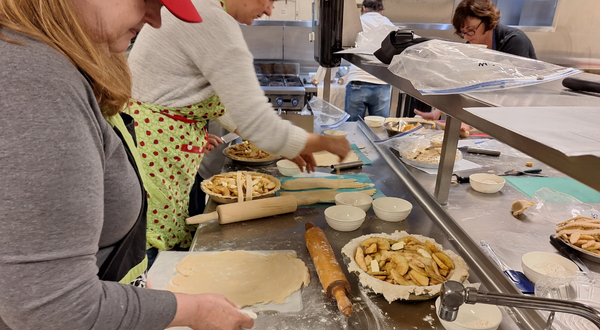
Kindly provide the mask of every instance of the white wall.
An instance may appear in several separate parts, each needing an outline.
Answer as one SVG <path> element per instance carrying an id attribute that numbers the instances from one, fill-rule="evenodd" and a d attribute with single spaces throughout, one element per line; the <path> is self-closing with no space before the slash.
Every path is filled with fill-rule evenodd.
<path id="1" fill-rule="evenodd" d="M 600 21 L 600 1 L 596 0 L 560 0 L 557 8 L 554 22 L 555 32 L 527 32 L 534 45 L 539 58 L 548 61 L 555 62 L 568 61 L 560 64 L 572 65 L 584 68 L 600 69 L 600 28 L 598 25 Z"/>

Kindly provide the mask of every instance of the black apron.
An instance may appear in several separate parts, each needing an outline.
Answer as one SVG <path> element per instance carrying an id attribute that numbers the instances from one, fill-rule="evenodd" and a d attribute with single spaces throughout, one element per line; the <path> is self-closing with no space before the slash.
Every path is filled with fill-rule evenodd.
<path id="1" fill-rule="evenodd" d="M 146 230 L 147 202 L 146 193 L 137 165 L 129 148 L 123 137 L 122 133 L 116 128 L 114 128 L 115 132 L 123 142 L 129 161 L 133 167 L 139 180 L 142 194 L 142 207 L 135 223 L 131 229 L 120 241 L 113 245 L 113 249 L 107 258 L 100 267 L 98 275 L 101 280 L 120 282 L 129 272 L 129 271 L 141 263 L 146 256 L 145 252 L 146 248 Z M 132 117 L 121 112 L 121 116 L 128 130 L 136 144 L 134 121 Z"/>

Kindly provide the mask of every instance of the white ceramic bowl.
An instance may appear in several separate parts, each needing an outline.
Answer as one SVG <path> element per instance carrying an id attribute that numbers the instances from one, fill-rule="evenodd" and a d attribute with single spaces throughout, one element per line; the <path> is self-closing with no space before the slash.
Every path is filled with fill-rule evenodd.
<path id="1" fill-rule="evenodd" d="M 358 192 L 343 192 L 336 195 L 335 198 L 336 205 L 346 205 L 355 206 L 361 209 L 366 212 L 371 206 L 373 200 L 372 197 L 364 193 Z"/>
<path id="2" fill-rule="evenodd" d="M 364 117 L 364 119 L 365 123 L 370 127 L 381 127 L 383 124 L 385 120 L 385 118 L 381 116 L 368 116 Z"/>
<path id="3" fill-rule="evenodd" d="M 285 176 L 294 176 L 300 174 L 301 172 L 300 168 L 294 162 L 284 159 L 285 160 L 281 160 L 276 163 L 278 169 L 281 174 Z"/>
<path id="4" fill-rule="evenodd" d="M 347 132 L 340 130 L 325 130 L 323 133 L 324 135 L 329 136 L 347 136 Z"/>
<path id="5" fill-rule="evenodd" d="M 448 330 L 494 330 L 498 328 L 502 320 L 502 314 L 499 308 L 495 305 L 481 304 L 466 304 L 466 303 L 460 306 L 456 320 L 452 322 L 446 321 L 438 318 L 443 327 Z M 442 298 L 438 297 L 435 303 L 436 311 L 436 315 L 438 315 Z"/>
<path id="6" fill-rule="evenodd" d="M 381 197 L 374 200 L 372 204 L 374 212 L 379 219 L 392 222 L 398 222 L 404 220 L 410 213 L 413 207 L 411 203 L 403 199 L 392 197 Z"/>
<path id="7" fill-rule="evenodd" d="M 495 193 L 501 190 L 507 180 L 499 176 L 491 174 L 483 173 L 477 173 L 469 176 L 469 181 L 472 188 L 477 191 L 483 193 Z"/>
<path id="8" fill-rule="evenodd" d="M 366 215 L 365 211 L 359 208 L 354 206 L 342 205 L 336 205 L 327 208 L 324 212 L 325 217 L 326 221 L 330 227 L 336 230 L 341 231 L 353 231 L 357 229 L 361 226 L 365 219 Z"/>
<path id="9" fill-rule="evenodd" d="M 558 273 L 564 273 L 565 271 L 578 272 L 579 270 L 578 266 L 570 260 L 554 253 L 542 252 L 530 252 L 523 255 L 521 259 L 521 265 L 524 273 L 529 280 L 534 284 L 540 280 L 543 276 L 551 276 Z"/>

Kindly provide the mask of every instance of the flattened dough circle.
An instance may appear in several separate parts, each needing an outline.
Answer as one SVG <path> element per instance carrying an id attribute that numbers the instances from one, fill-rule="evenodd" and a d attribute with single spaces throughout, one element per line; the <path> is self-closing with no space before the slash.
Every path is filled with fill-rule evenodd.
<path id="1" fill-rule="evenodd" d="M 303 261 L 291 254 L 285 254 L 275 253 L 267 255 L 242 251 L 225 251 L 214 254 L 200 254 L 187 256 L 176 267 L 178 272 L 171 280 L 166 290 L 191 294 L 208 293 L 222 294 L 237 305 L 243 307 L 263 303 L 273 302 L 283 304 L 286 298 L 304 285 L 307 286 L 310 282 L 310 276 L 307 268 Z"/>

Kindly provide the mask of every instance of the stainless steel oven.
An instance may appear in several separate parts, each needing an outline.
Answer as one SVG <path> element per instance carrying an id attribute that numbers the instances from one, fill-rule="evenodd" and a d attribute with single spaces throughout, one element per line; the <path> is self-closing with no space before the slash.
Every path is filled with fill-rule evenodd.
<path id="1" fill-rule="evenodd" d="M 300 112 L 306 104 L 306 91 L 302 82 L 299 76 L 299 69 L 300 67 L 298 63 L 268 62 L 255 62 L 254 66 L 257 74 L 257 78 L 263 90 L 271 103 L 276 110 L 280 110 L 285 113 L 290 112 Z"/>

